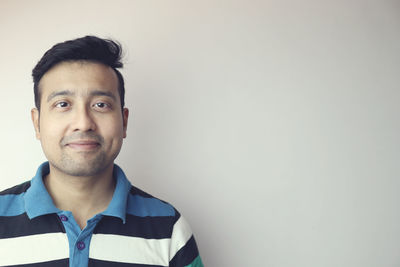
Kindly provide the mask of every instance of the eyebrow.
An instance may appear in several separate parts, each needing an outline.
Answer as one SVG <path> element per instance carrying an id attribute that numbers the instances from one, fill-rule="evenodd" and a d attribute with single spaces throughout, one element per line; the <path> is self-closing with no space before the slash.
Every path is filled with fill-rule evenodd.
<path id="1" fill-rule="evenodd" d="M 64 90 L 60 91 L 56 91 L 50 94 L 47 98 L 47 102 L 48 102 L 52 99 L 58 96 L 71 96 L 75 95 L 75 93 L 69 90 Z M 107 91 L 97 90 L 93 90 L 95 91 L 91 91 L 89 95 L 92 96 L 105 96 L 109 97 L 115 101 L 116 101 L 116 96 L 112 93 Z"/>
<path id="2" fill-rule="evenodd" d="M 56 97 L 61 95 L 62 96 L 68 95 L 69 96 L 73 95 L 75 94 L 71 91 L 69 90 L 64 90 L 60 91 L 57 91 L 50 94 L 47 98 L 47 102 L 48 102 L 52 99 Z"/>
<path id="3" fill-rule="evenodd" d="M 115 102 L 116 100 L 116 96 L 112 93 L 108 91 L 96 90 L 90 92 L 90 96 L 106 96 L 112 98 Z"/>

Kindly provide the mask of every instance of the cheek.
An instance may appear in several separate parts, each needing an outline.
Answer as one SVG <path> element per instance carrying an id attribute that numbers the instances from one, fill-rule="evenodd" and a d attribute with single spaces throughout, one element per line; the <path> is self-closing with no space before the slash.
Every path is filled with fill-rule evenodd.
<path id="1" fill-rule="evenodd" d="M 116 125 L 113 127 L 107 127 L 101 134 L 105 141 L 105 142 L 109 144 L 109 148 L 112 149 L 116 149 L 121 147 L 123 141 L 124 135 L 123 129 Z"/>
<path id="2" fill-rule="evenodd" d="M 59 140 L 62 135 L 64 131 L 63 130 L 64 128 L 60 122 L 61 121 L 56 122 L 56 121 L 47 120 L 40 123 L 40 133 L 42 141 L 47 142 L 51 142 Z"/>
<path id="3" fill-rule="evenodd" d="M 104 130 L 104 134 L 110 138 L 115 139 L 119 139 L 123 137 L 124 133 L 123 126 L 123 122 L 121 117 L 119 116 L 114 116 L 113 120 L 110 121 L 106 124 L 103 125 L 108 125 L 108 127 L 105 127 Z"/>
<path id="4" fill-rule="evenodd" d="M 104 139 L 112 140 L 112 143 L 118 144 L 118 143 L 122 142 L 123 136 L 123 131 L 122 129 L 120 130 L 116 128 L 112 129 L 110 129 L 102 135 Z"/>

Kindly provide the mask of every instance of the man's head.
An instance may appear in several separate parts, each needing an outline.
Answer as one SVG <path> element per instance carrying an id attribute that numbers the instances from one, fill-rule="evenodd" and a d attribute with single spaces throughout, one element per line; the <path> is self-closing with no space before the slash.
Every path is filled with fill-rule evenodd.
<path id="1" fill-rule="evenodd" d="M 46 52 L 34 68 L 32 72 L 34 87 L 35 106 L 40 112 L 41 100 L 40 82 L 44 74 L 57 64 L 67 61 L 88 61 L 101 63 L 113 69 L 118 78 L 118 89 L 122 109 L 124 106 L 124 98 L 125 94 L 124 81 L 123 77 L 117 69 L 123 67 L 121 60 L 122 49 L 119 44 L 111 40 L 99 38 L 94 36 L 86 36 L 84 37 L 59 43 L 55 45 Z"/>
<path id="2" fill-rule="evenodd" d="M 32 109 L 32 120 L 34 124 L 37 139 L 41 141 L 42 148 L 50 164 L 51 169 L 72 176 L 97 176 L 106 170 L 112 168 L 113 162 L 121 149 L 122 141 L 126 136 L 127 122 L 129 113 L 127 108 L 123 108 L 123 80 L 121 74 L 114 68 L 123 65 L 119 62 L 121 49 L 115 42 L 92 37 L 85 37 L 55 45 L 45 54 L 33 71 L 37 108 Z"/>

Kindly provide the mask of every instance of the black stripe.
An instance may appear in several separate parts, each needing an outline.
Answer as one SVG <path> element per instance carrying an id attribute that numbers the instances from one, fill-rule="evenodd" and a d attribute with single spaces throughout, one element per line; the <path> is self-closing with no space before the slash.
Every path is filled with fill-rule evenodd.
<path id="1" fill-rule="evenodd" d="M 192 236 L 184 247 L 180 249 L 174 257 L 170 262 L 169 266 L 172 267 L 180 267 L 188 265 L 199 255 L 199 253 L 194 237 Z"/>
<path id="2" fill-rule="evenodd" d="M 155 265 L 148 265 L 128 263 L 124 263 L 107 261 L 97 260 L 93 259 L 89 259 L 88 267 L 161 267 L 163 266 Z"/>
<path id="3" fill-rule="evenodd" d="M 111 234 L 145 238 L 152 239 L 171 238 L 173 226 L 175 222 L 175 217 L 142 217 L 126 214 L 126 221 L 125 225 L 120 218 L 113 217 L 109 216 L 104 216 L 100 222 L 97 225 L 94 231 L 95 234 Z"/>
<path id="4" fill-rule="evenodd" d="M 30 181 L 28 181 L 23 183 L 7 189 L 0 192 L 0 195 L 4 195 L 13 194 L 15 195 L 20 194 L 27 191 L 27 190 L 30 186 L 31 185 Z"/>
<path id="5" fill-rule="evenodd" d="M 135 195 L 139 195 L 143 197 L 149 198 L 153 198 L 155 197 L 151 195 L 134 186 L 131 186 L 130 193 L 130 194 Z"/>
<path id="6" fill-rule="evenodd" d="M 69 267 L 69 259 L 64 259 L 60 260 L 57 260 L 45 262 L 28 264 L 12 265 L 8 265 L 6 266 L 21 267 Z"/>
<path id="7" fill-rule="evenodd" d="M 65 232 L 64 228 L 59 220 L 58 216 L 55 214 L 50 214 L 37 217 L 30 220 L 25 212 L 22 214 L 17 216 L 7 217 L 0 217 L 0 238 L 9 238 L 23 236 L 38 234 L 50 233 Z"/>

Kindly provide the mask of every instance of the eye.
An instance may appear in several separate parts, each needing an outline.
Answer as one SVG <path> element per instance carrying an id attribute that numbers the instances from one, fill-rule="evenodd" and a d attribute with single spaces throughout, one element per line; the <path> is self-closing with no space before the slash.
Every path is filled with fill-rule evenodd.
<path id="1" fill-rule="evenodd" d="M 93 106 L 98 109 L 103 109 L 101 110 L 108 109 L 110 108 L 110 105 L 106 103 L 102 102 L 96 102 Z"/>
<path id="2" fill-rule="evenodd" d="M 61 108 L 65 108 L 69 106 L 69 103 L 64 101 L 63 101 L 56 103 L 55 107 Z"/>

